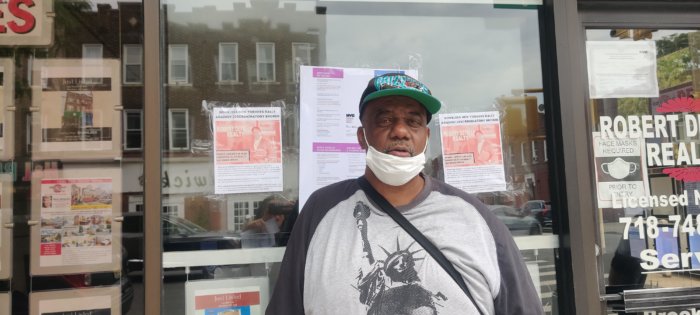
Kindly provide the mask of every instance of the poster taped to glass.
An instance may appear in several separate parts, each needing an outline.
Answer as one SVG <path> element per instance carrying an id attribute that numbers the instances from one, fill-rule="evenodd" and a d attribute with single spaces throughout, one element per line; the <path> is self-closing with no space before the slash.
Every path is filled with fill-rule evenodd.
<path id="1" fill-rule="evenodd" d="M 118 109 L 121 96 L 118 60 L 104 59 L 86 60 L 53 59 L 34 61 L 34 68 L 39 70 L 33 82 L 33 123 L 34 129 L 32 142 L 34 155 L 38 158 L 69 158 L 73 159 L 90 158 L 115 157 L 120 156 L 120 117 Z"/>
<path id="2" fill-rule="evenodd" d="M 443 167 L 445 174 L 445 182 L 471 193 L 498 191 L 506 190 L 505 172 L 503 161 L 499 112 L 495 111 L 488 112 L 440 114 L 440 132 L 442 144 Z"/>
<path id="3" fill-rule="evenodd" d="M 47 179 L 41 181 L 40 261 L 40 267 L 99 264 L 112 262 L 112 213 L 113 209 L 112 200 L 112 180 L 108 178 L 83 178 L 79 179 Z"/>
<path id="4" fill-rule="evenodd" d="M 215 194 L 263 192 L 283 191 L 283 176 L 281 130 L 281 107 L 238 107 L 226 108 L 216 107 L 213 112 L 215 164 Z"/>

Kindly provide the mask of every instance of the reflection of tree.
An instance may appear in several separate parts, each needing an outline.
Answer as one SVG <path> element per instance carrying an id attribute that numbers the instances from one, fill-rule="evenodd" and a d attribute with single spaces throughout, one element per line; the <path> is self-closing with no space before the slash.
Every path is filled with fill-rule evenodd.
<path id="1" fill-rule="evenodd" d="M 687 48 L 689 44 L 688 41 L 688 33 L 682 33 L 680 34 L 676 33 L 662 38 L 656 41 L 657 53 L 657 57 L 661 57 L 684 48 Z"/>
<path id="2" fill-rule="evenodd" d="M 84 20 L 81 16 L 81 13 L 88 12 L 92 10 L 89 0 L 75 0 L 73 1 L 62 1 L 54 3 L 54 10 L 55 14 L 54 23 L 54 28 L 55 32 L 53 45 L 48 50 L 51 57 L 65 56 L 65 51 L 73 45 L 82 45 L 82 43 L 78 42 L 71 36 L 67 36 L 67 34 L 78 34 L 84 32 L 95 32 L 94 27 L 87 27 Z M 94 37 L 99 38 L 99 36 Z"/>

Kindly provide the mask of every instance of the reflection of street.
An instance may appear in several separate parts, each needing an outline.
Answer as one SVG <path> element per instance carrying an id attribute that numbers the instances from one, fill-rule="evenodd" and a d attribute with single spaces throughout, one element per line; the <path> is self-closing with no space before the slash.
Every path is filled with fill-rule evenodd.
<path id="1" fill-rule="evenodd" d="M 556 309 L 557 301 L 557 293 L 556 272 L 554 256 L 554 249 L 541 249 L 537 250 L 529 250 L 521 251 L 522 254 L 526 263 L 536 263 L 539 271 L 539 279 L 532 279 L 536 286 L 539 282 L 539 290 L 541 294 L 542 305 L 546 314 L 554 314 L 552 311 Z M 551 235 L 551 233 L 546 233 L 543 235 Z"/>

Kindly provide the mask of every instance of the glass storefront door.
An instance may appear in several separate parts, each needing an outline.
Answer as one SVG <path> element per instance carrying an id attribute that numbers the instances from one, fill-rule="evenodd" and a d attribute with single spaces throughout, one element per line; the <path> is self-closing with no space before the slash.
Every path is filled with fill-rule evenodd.
<path id="1" fill-rule="evenodd" d="M 540 48 L 541 6 L 505 1 L 503 5 L 486 4 L 400 3 L 367 1 L 238 1 L 201 4 L 190 1 L 163 0 L 163 127 L 163 314 L 190 314 L 207 311 L 254 312 L 264 309 L 274 285 L 287 238 L 299 210 L 313 190 L 340 180 L 362 176 L 365 157 L 354 136 L 359 123 L 357 103 L 370 77 L 389 71 L 403 71 L 427 83 L 444 105 L 440 117 L 433 117 L 426 173 L 476 195 L 509 227 L 521 249 L 547 314 L 558 314 L 555 258 L 559 241 L 552 228 L 558 226 L 550 191 L 550 162 L 545 115 L 552 104 L 545 103 Z M 226 300 L 244 296 L 256 298 L 234 306 Z"/>
<path id="2" fill-rule="evenodd" d="M 695 288 L 700 287 L 697 275 L 700 268 L 700 207 L 698 143 L 698 108 L 700 96 L 700 31 L 660 29 L 587 29 L 586 36 L 590 114 L 592 118 L 590 141 L 596 184 L 597 216 L 599 224 L 600 261 L 604 291 L 611 296 L 610 308 L 619 312 L 635 313 L 645 311 L 687 311 L 695 302 L 691 297 Z M 627 294 L 624 302 L 613 297 L 622 291 Z M 652 302 L 644 303 L 634 301 L 635 294 Z M 681 297 L 682 303 L 676 302 L 672 296 Z"/>
<path id="3" fill-rule="evenodd" d="M 363 86 L 372 76 L 388 71 L 402 71 L 428 84 L 444 106 L 432 121 L 425 173 L 471 193 L 488 205 L 514 235 L 547 314 L 558 314 L 558 214 L 564 211 L 550 187 L 553 154 L 549 116 L 556 105 L 545 101 L 552 92 L 544 77 L 541 47 L 551 47 L 554 43 L 544 43 L 544 9 L 541 1 L 465 1 L 446 3 L 427 1 L 310 1 L 264 0 L 205 1 L 161 0 L 161 20 L 143 12 L 153 3 L 134 0 L 0 0 L 0 246 L 0 314 L 146 314 L 149 305 L 161 304 L 161 314 L 261 314 L 277 279 L 279 265 L 298 212 L 312 191 L 329 183 L 362 175 L 365 157 L 354 136 L 358 121 L 357 104 Z M 146 257 L 153 253 L 162 254 L 160 295 L 146 296 L 150 265 Z M 157 56 L 149 55 L 152 41 L 143 41 L 159 22 L 162 41 Z M 155 157 L 146 143 L 155 128 L 163 142 Z M 144 246 L 144 235 L 156 230 L 162 244 Z M 146 82 L 155 73 L 143 70 L 160 62 L 160 83 Z M 161 174 L 152 177 L 144 165 L 158 165 Z M 155 179 L 160 194 L 143 193 Z M 147 101 L 152 94 L 162 95 L 162 104 Z M 149 221 L 153 212 L 159 214 L 158 222 Z M 157 107 L 162 116 L 149 114 Z"/>

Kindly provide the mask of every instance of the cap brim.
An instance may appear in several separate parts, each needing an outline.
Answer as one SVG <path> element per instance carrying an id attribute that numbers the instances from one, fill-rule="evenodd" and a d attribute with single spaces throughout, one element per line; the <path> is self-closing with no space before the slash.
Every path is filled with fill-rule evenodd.
<path id="1" fill-rule="evenodd" d="M 389 89 L 377 91 L 369 94 L 362 101 L 362 105 L 372 100 L 387 96 L 404 96 L 409 97 L 417 101 L 422 104 L 431 115 L 436 113 L 441 109 L 441 104 L 439 100 L 432 96 L 418 91 L 413 89 L 392 88 L 394 89 Z"/>

